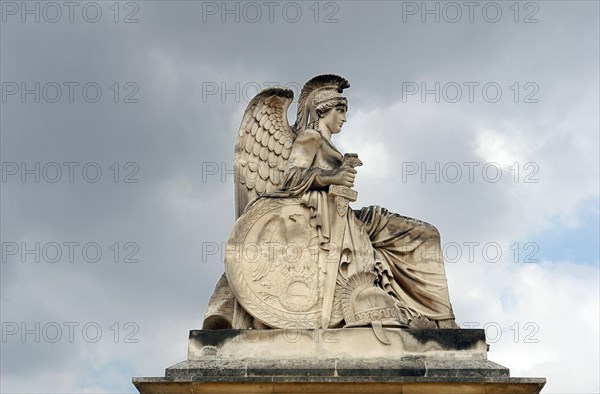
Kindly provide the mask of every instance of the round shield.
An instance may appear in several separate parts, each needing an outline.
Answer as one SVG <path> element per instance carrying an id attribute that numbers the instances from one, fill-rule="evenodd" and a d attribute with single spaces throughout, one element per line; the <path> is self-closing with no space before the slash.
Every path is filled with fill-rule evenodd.
<path id="1" fill-rule="evenodd" d="M 309 209 L 301 204 L 299 199 L 264 198 L 257 201 L 239 218 L 227 243 L 225 259 L 225 271 L 230 285 L 238 301 L 248 313 L 268 326 L 276 328 L 317 328 L 321 319 L 326 269 L 323 256 L 324 251 L 319 247 L 319 238 L 317 229 L 311 222 Z M 331 323 L 339 324 L 344 317 L 334 312 Z M 337 271 L 337 264 L 333 268 Z"/>

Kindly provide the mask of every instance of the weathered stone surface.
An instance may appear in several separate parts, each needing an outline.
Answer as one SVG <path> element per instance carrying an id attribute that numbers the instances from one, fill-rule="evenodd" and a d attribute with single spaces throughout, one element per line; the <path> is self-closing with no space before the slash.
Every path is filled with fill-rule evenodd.
<path id="1" fill-rule="evenodd" d="M 253 330 L 194 330 L 190 332 L 188 354 L 188 360 L 197 360 L 207 356 L 213 356 L 223 358 L 240 358 L 249 357 L 286 359 L 287 358 L 346 358 L 353 359 L 357 357 L 364 359 L 391 358 L 395 359 L 408 355 L 421 355 L 425 357 L 474 359 L 485 360 L 487 352 L 484 330 L 477 329 L 463 330 L 424 330 L 389 328 L 383 329 L 391 344 L 387 345 L 379 341 L 370 327 L 362 328 L 317 330 L 283 329 Z"/>
<path id="2" fill-rule="evenodd" d="M 362 360 L 358 359 L 350 360 L 337 360 L 336 365 L 337 375 L 343 377 L 388 377 L 392 378 L 397 377 L 426 376 L 426 365 L 424 361 L 419 359 L 412 359 L 376 359 Z"/>
<path id="3" fill-rule="evenodd" d="M 483 361 L 479 360 L 461 360 L 458 363 L 456 360 L 434 359 L 429 359 L 424 361 L 425 363 L 428 377 L 440 376 L 447 377 L 478 377 L 482 378 L 489 377 L 509 377 L 509 369 L 493 362 L 488 360 Z"/>
<path id="4" fill-rule="evenodd" d="M 508 378 L 508 369 L 497 364 L 486 360 L 470 360 L 462 359 L 442 361 L 416 357 L 377 359 L 258 359 L 249 358 L 237 360 L 206 357 L 202 359 L 182 362 L 166 369 L 165 378 L 176 382 L 181 380 L 215 382 L 257 380 L 265 379 L 279 381 L 295 380 L 306 381 L 398 381 L 408 377 L 447 378 Z"/>
<path id="5" fill-rule="evenodd" d="M 191 331 L 189 359 L 166 369 L 165 378 L 134 378 L 133 382 L 141 393 L 172 393 L 185 391 L 191 393 L 362 393 L 539 393 L 546 380 L 541 378 L 511 378 L 508 369 L 487 359 L 484 330 L 432 330 L 386 329 L 386 334 L 393 341 L 392 345 L 385 345 L 376 339 L 364 340 L 375 336 L 368 327 L 338 330 L 237 330 Z"/>
<path id="6" fill-rule="evenodd" d="M 336 360 L 322 359 L 300 360 L 302 359 L 250 359 L 247 364 L 246 376 L 261 376 L 270 377 L 275 376 L 298 377 L 321 377 L 334 376 L 336 368 Z"/>
<path id="7" fill-rule="evenodd" d="M 186 380 L 193 380 L 205 378 L 210 381 L 214 378 L 221 379 L 226 379 L 237 376 L 246 377 L 247 361 L 243 360 L 221 359 L 216 359 L 208 357 L 200 361 L 184 361 L 166 369 L 165 374 L 166 379 L 177 381 Z"/>

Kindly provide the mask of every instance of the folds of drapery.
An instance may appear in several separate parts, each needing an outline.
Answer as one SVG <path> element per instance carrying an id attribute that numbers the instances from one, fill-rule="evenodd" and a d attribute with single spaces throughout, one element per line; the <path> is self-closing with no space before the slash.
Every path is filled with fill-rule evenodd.
<path id="1" fill-rule="evenodd" d="M 386 209 L 375 205 L 356 211 L 349 210 L 347 224 L 343 231 L 348 232 L 342 238 L 342 250 L 353 250 L 355 264 L 340 261 L 340 274 L 345 277 L 365 268 L 358 260 L 363 250 L 357 250 L 351 245 L 363 231 L 367 234 L 375 254 L 375 268 L 380 274 L 381 286 L 414 313 L 432 320 L 454 319 L 449 297 L 439 233 L 434 226 L 418 220 L 391 213 Z M 214 293 L 210 300 L 205 317 L 204 329 L 211 329 L 235 327 L 233 312 L 236 301 L 224 274 L 217 285 Z M 327 197 L 323 192 L 311 191 L 303 195 L 302 202 L 311 212 L 311 217 L 319 230 L 321 240 L 332 240 L 332 231 L 340 231 L 339 227 L 331 228 L 328 216 L 336 210 L 327 206 Z"/>
<path id="2" fill-rule="evenodd" d="M 391 213 L 387 209 L 377 206 L 369 206 L 355 212 L 358 218 L 364 225 L 376 254 L 376 264 L 381 272 L 382 287 L 401 301 L 406 307 L 431 320 L 455 319 L 450 302 L 439 233 L 435 227 L 425 222 Z"/>

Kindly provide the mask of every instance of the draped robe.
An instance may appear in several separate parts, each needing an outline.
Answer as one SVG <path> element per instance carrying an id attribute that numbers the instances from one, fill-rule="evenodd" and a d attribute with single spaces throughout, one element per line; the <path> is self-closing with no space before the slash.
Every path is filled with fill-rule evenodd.
<path id="1" fill-rule="evenodd" d="M 340 260 L 339 274 L 345 279 L 355 272 L 369 270 L 377 273 L 379 285 L 396 299 L 416 318 L 424 317 L 430 320 L 455 319 L 449 298 L 439 232 L 435 227 L 422 221 L 391 213 L 387 209 L 377 206 L 369 206 L 355 211 L 349 208 L 342 222 L 337 216 L 334 197 L 327 194 L 327 188 L 319 185 L 319 174 L 336 170 L 342 165 L 343 156 L 328 139 L 316 130 L 306 129 L 299 133 L 292 148 L 283 185 L 278 190 L 263 195 L 258 198 L 301 198 L 301 202 L 310 210 L 311 223 L 318 229 L 321 244 L 326 248 L 333 241 L 338 242 Z M 249 328 L 251 319 L 236 302 L 224 274 L 216 287 L 205 314 L 204 329 L 227 328 Z M 356 245 L 364 245 L 365 237 L 372 247 L 366 250 Z M 252 207 L 252 201 L 246 209 Z"/>

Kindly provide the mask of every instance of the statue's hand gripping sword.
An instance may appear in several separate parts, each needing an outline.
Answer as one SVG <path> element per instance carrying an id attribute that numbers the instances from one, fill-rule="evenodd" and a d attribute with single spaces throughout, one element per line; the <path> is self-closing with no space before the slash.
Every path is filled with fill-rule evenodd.
<path id="1" fill-rule="evenodd" d="M 326 278 L 323 301 L 322 320 L 321 324 L 322 328 L 328 328 L 330 322 L 336 283 L 338 274 L 339 260 L 334 265 L 332 261 L 327 261 L 327 269 Z M 358 192 L 346 186 L 340 185 L 330 185 L 328 194 L 335 196 L 335 203 L 337 211 L 341 220 L 345 217 L 348 211 L 349 203 L 357 200 Z M 362 162 L 355 153 L 345 153 L 342 166 L 348 166 L 354 168 L 362 165 Z M 338 232 L 339 236 L 334 240 L 333 247 L 341 249 L 342 243 L 343 232 Z M 342 250 L 333 255 L 337 257 L 341 256 Z"/>

